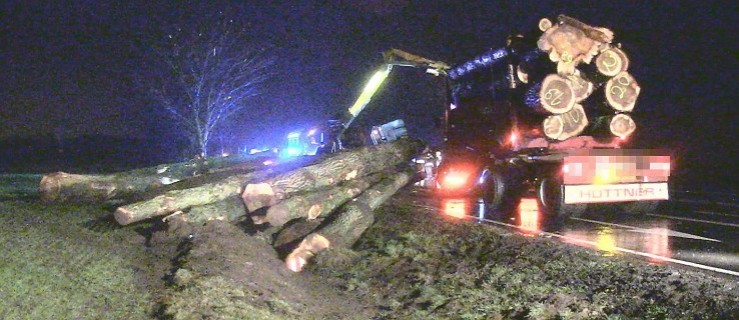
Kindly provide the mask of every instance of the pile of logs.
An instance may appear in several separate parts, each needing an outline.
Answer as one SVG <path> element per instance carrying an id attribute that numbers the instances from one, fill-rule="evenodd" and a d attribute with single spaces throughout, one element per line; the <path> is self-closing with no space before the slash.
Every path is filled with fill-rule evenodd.
<path id="1" fill-rule="evenodd" d="M 42 177 L 40 189 L 42 199 L 47 202 L 123 202 L 113 213 L 115 219 L 121 226 L 153 218 L 161 218 L 164 222 L 174 219 L 183 222 L 201 223 L 211 220 L 220 220 L 264 226 L 264 239 L 277 246 L 288 242 L 296 242 L 286 261 L 291 270 L 299 271 L 312 255 L 329 247 L 350 247 L 374 220 L 372 211 L 402 187 L 409 183 L 415 175 L 409 160 L 421 152 L 423 145 L 419 140 L 402 139 L 395 142 L 360 148 L 320 157 L 309 157 L 277 165 L 265 165 L 264 158 L 216 166 L 210 165 L 207 170 L 193 162 L 165 166 L 183 170 L 172 170 L 166 177 L 164 167 L 139 169 L 110 175 L 87 175 L 55 173 Z M 310 221 L 311 228 L 300 234 L 292 234 L 289 239 L 277 244 L 272 237 L 291 222 Z M 165 178 L 178 181 L 165 186 L 161 181 Z"/>
<path id="2" fill-rule="evenodd" d="M 633 133 L 636 127 L 631 115 L 641 88 L 628 70 L 630 65 L 628 57 L 619 44 L 613 44 L 614 33 L 606 28 L 590 26 L 561 14 L 554 22 L 546 18 L 540 20 L 538 28 L 542 33 L 538 38 L 518 35 L 510 37 L 507 45 L 502 48 L 493 49 L 469 61 L 451 69 L 448 74 L 455 85 L 454 95 L 463 97 L 480 93 L 480 89 L 500 100 L 511 100 L 524 114 L 521 118 L 538 122 L 535 129 L 551 140 L 560 141 L 584 134 L 596 137 L 619 137 L 623 139 Z M 476 91 L 473 87 L 481 82 L 489 83 Z"/>

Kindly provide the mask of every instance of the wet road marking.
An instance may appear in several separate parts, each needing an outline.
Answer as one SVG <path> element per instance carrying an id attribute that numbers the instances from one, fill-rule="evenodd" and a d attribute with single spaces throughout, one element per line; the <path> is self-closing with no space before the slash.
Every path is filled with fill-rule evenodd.
<path id="1" fill-rule="evenodd" d="M 682 250 L 673 252 L 674 256 L 683 257 L 689 257 L 691 260 L 704 262 L 705 263 L 710 263 L 714 265 L 719 265 L 730 266 L 734 267 L 739 266 L 739 255 L 730 253 L 721 253 L 709 252 L 697 251 Z"/>
<path id="2" fill-rule="evenodd" d="M 730 217 L 738 217 L 739 215 L 739 213 L 733 213 L 718 212 L 702 210 L 695 210 L 694 212 L 696 213 L 710 215 L 714 215 Z"/>
<path id="3" fill-rule="evenodd" d="M 606 222 L 600 221 L 581 218 L 572 218 L 570 219 L 583 221 L 592 223 L 605 225 L 619 227 L 627 229 L 632 232 L 655 233 L 652 229 L 638 227 L 620 224 Z M 668 236 L 678 237 L 685 238 L 717 242 L 724 242 L 719 240 L 686 233 L 676 231 L 668 229 Z"/>
<path id="4" fill-rule="evenodd" d="M 592 223 L 629 229 L 630 232 L 637 232 L 649 234 L 653 234 L 658 233 L 654 230 L 649 228 L 643 228 L 632 226 L 626 225 L 593 220 L 581 218 L 569 218 L 573 220 L 578 220 Z M 667 236 L 684 238 L 717 242 L 723 242 L 723 241 L 715 239 L 703 237 L 691 234 L 676 231 L 668 229 Z"/>
<path id="5" fill-rule="evenodd" d="M 644 215 L 663 218 L 669 219 L 695 222 L 718 225 L 734 227 L 739 228 L 739 224 L 720 222 L 707 220 L 688 218 L 656 214 L 646 214 Z"/>
<path id="6" fill-rule="evenodd" d="M 685 203 L 695 204 L 712 205 L 716 205 L 730 207 L 736 208 L 739 207 L 739 204 L 732 203 L 726 202 L 718 202 L 707 200 L 700 200 L 678 199 L 671 199 L 670 201 Z"/>
<path id="7" fill-rule="evenodd" d="M 644 252 L 614 246 L 609 248 L 609 251 L 617 251 L 654 259 L 670 263 L 677 264 L 710 271 L 739 277 L 739 272 L 692 262 L 688 261 L 671 258 Z M 563 235 L 541 231 L 538 234 L 584 244 L 597 249 L 597 242 L 569 237 Z M 522 230 L 520 227 L 510 224 L 488 219 L 471 216 L 464 216 L 464 218 L 472 219 L 491 224 L 501 225 L 515 229 Z"/>

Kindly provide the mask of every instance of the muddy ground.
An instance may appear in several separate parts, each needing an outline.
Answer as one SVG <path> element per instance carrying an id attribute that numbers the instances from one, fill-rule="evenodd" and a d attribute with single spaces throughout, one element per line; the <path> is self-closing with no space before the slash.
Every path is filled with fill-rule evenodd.
<path id="1" fill-rule="evenodd" d="M 494 226 L 441 216 L 429 206 L 429 198 L 417 189 L 407 187 L 376 211 L 376 221 L 352 250 L 331 249 L 317 256 L 301 274 L 288 271 L 276 252 L 253 225 L 247 223 L 233 224 L 218 221 L 201 224 L 150 221 L 122 227 L 115 223 L 109 209 L 94 205 L 43 204 L 33 199 L 0 201 L 0 242 L 0 255 L 0 319 L 672 319 L 739 319 L 739 280 L 665 266 L 654 266 L 627 256 L 604 256 L 598 251 L 559 243 L 553 239 L 520 235 Z"/>
<path id="2" fill-rule="evenodd" d="M 297 274 L 288 271 L 276 256 L 274 250 L 246 225 L 236 226 L 220 222 L 197 225 L 170 224 L 167 228 L 153 234 L 151 246 L 163 250 L 175 250 L 176 254 L 164 298 L 160 302 L 158 317 L 181 319 L 224 318 L 275 319 L 658 319 L 739 319 L 739 279 L 719 277 L 671 267 L 650 265 L 627 256 L 604 257 L 599 251 L 563 244 L 551 239 L 525 236 L 492 226 L 442 217 L 427 207 L 428 201 L 420 190 L 409 188 L 397 195 L 377 212 L 376 221 L 352 250 L 329 250 L 317 256 L 305 272 Z"/>

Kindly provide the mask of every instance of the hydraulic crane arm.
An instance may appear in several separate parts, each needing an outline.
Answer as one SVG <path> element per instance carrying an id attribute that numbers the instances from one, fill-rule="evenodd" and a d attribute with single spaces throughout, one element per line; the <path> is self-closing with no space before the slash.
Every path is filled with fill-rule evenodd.
<path id="1" fill-rule="evenodd" d="M 398 66 L 420 68 L 425 68 L 427 72 L 437 76 L 442 75 L 446 76 L 446 71 L 451 68 L 446 63 L 425 58 L 397 49 L 391 49 L 383 53 L 385 64 L 370 79 L 358 98 L 352 106 L 348 109 L 348 113 L 341 119 L 345 130 L 364 109 L 387 77 L 394 66 Z"/>

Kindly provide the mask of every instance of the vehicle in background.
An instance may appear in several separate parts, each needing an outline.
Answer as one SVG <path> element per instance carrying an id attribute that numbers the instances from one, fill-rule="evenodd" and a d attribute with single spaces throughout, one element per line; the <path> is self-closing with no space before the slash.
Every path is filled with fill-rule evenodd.
<path id="1" fill-rule="evenodd" d="M 326 122 L 306 130 L 294 131 L 288 134 L 285 148 L 280 156 L 287 157 L 337 152 L 343 149 L 357 147 L 371 143 L 376 144 L 393 141 L 408 136 L 404 120 L 398 119 L 370 128 L 358 128 L 352 125 L 354 121 L 364 110 L 392 71 L 394 67 L 408 67 L 425 69 L 427 73 L 437 76 L 444 75 L 449 66 L 442 62 L 431 60 L 396 49 L 392 49 L 383 53 L 384 63 L 371 77 L 354 103 L 348 108 Z"/>

